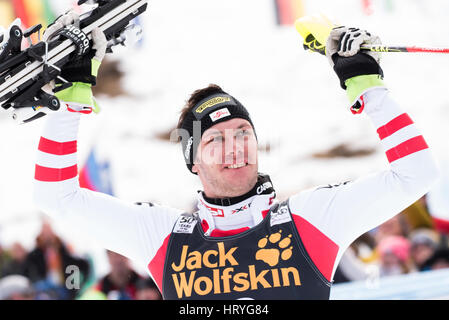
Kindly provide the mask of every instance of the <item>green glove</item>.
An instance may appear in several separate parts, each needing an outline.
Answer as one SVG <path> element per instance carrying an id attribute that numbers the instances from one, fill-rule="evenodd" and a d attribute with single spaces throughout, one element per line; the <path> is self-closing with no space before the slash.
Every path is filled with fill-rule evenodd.
<path id="1" fill-rule="evenodd" d="M 369 89 L 376 87 L 385 87 L 384 83 L 381 76 L 376 74 L 372 74 L 370 75 L 362 75 L 353 77 L 345 81 L 346 89 L 346 94 L 350 103 L 353 105 L 360 96 Z"/>
<path id="2" fill-rule="evenodd" d="M 385 87 L 383 80 L 383 72 L 380 66 L 380 54 L 376 52 L 360 52 L 361 45 L 365 43 L 372 44 L 381 44 L 379 37 L 372 35 L 367 31 L 356 28 L 349 28 L 342 26 L 332 29 L 326 43 L 326 55 L 330 63 L 340 80 L 341 87 L 346 90 L 347 96 L 352 107 L 351 110 L 357 113 L 360 106 L 357 100 L 363 93 L 372 88 L 377 87 Z"/>
<path id="3" fill-rule="evenodd" d="M 103 32 L 98 28 L 92 30 L 91 34 L 93 44 L 91 49 L 84 55 L 79 57 L 75 60 L 67 63 L 62 69 L 60 76 L 65 80 L 73 84 L 68 88 L 55 93 L 55 97 L 71 105 L 91 108 L 96 114 L 101 110 L 93 97 L 92 88 L 96 83 L 99 68 L 106 52 L 107 44 L 107 40 Z M 79 25 L 79 15 L 70 11 L 57 19 L 54 24 L 50 25 L 44 34 L 44 41 L 46 41 L 54 36 L 60 35 L 64 36 L 64 32 L 70 32 L 63 28 L 70 25 Z M 55 88 L 57 89 L 62 83 L 56 83 Z"/>
<path id="4" fill-rule="evenodd" d="M 65 70 L 64 68 L 61 75 L 66 81 L 72 82 L 72 86 L 68 88 L 58 92 L 54 95 L 59 99 L 67 103 L 72 103 L 81 105 L 92 106 L 94 113 L 99 113 L 100 109 L 96 101 L 93 96 L 92 89 L 94 83 L 84 80 L 83 82 L 79 81 L 73 81 L 75 77 L 68 77 L 63 75 Z M 76 73 L 76 70 L 83 71 L 87 74 L 93 79 L 97 80 L 96 79 L 101 62 L 96 59 L 97 58 L 93 58 L 84 62 L 84 66 L 75 67 L 71 66 L 70 71 Z M 86 67 L 90 65 L 90 71 L 88 74 Z M 59 87 L 57 83 L 56 88 Z"/>

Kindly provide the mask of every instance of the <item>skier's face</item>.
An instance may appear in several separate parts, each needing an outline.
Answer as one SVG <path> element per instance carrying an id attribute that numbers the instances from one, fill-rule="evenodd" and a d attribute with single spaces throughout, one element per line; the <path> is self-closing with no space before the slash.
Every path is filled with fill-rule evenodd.
<path id="1" fill-rule="evenodd" d="M 257 181 L 258 164 L 257 151 L 257 141 L 252 126 L 247 120 L 236 118 L 223 122 L 219 123 L 206 130 L 202 136 L 192 170 L 197 173 L 203 185 L 204 191 L 208 197 L 232 197 L 241 195 L 247 192 L 254 186 Z"/>

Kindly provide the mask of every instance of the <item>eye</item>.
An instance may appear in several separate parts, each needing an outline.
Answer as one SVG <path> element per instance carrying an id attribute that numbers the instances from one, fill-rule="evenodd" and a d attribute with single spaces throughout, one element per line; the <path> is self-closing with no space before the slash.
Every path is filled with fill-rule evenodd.
<path id="1" fill-rule="evenodd" d="M 252 133 L 247 129 L 239 129 L 236 134 L 236 137 L 243 137 L 248 136 Z"/>
<path id="2" fill-rule="evenodd" d="M 207 144 L 213 142 L 221 142 L 223 141 L 223 137 L 220 135 L 215 135 L 217 136 L 212 136 L 208 138 L 207 143 Z"/>

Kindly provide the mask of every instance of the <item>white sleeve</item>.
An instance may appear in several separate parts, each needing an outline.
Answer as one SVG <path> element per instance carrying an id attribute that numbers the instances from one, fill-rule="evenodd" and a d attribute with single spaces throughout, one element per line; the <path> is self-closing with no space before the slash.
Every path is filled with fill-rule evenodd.
<path id="1" fill-rule="evenodd" d="M 123 255 L 145 266 L 149 263 L 165 239 L 169 235 L 178 216 L 183 211 L 162 206 L 138 205 L 126 202 L 111 196 L 79 187 L 77 164 L 77 136 L 80 117 L 79 113 L 63 111 L 48 116 L 40 142 L 37 157 L 35 175 L 34 200 L 38 208 L 54 218 L 59 219 L 73 230 L 77 230 L 105 248 Z"/>
<path id="2" fill-rule="evenodd" d="M 421 134 L 406 113 L 402 112 L 396 103 L 389 97 L 386 89 L 378 88 L 364 94 L 365 111 L 376 128 L 391 168 L 387 170 L 366 176 L 353 181 L 335 186 L 320 187 L 297 194 L 290 199 L 290 207 L 323 233 L 339 246 L 338 260 L 349 245 L 362 234 L 376 227 L 400 212 L 428 192 L 438 176 L 438 170 L 430 151 Z"/>

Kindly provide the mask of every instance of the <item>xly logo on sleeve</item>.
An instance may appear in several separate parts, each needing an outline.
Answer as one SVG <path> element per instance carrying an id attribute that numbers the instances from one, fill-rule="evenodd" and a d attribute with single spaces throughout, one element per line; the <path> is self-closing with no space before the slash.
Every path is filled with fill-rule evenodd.
<path id="1" fill-rule="evenodd" d="M 282 238 L 282 231 L 275 233 L 260 239 L 256 245 L 255 252 L 249 256 L 245 253 L 240 255 L 238 246 L 226 248 L 224 242 L 216 242 L 216 249 L 212 249 L 202 252 L 190 249 L 188 245 L 183 245 L 179 261 L 172 262 L 170 266 L 172 271 L 171 276 L 178 298 L 190 297 L 195 294 L 201 296 L 212 294 L 220 294 L 292 286 L 301 286 L 299 271 L 295 266 L 289 266 L 279 265 L 280 261 L 288 261 L 292 256 L 291 235 Z M 244 264 L 238 260 L 245 259 Z"/>

